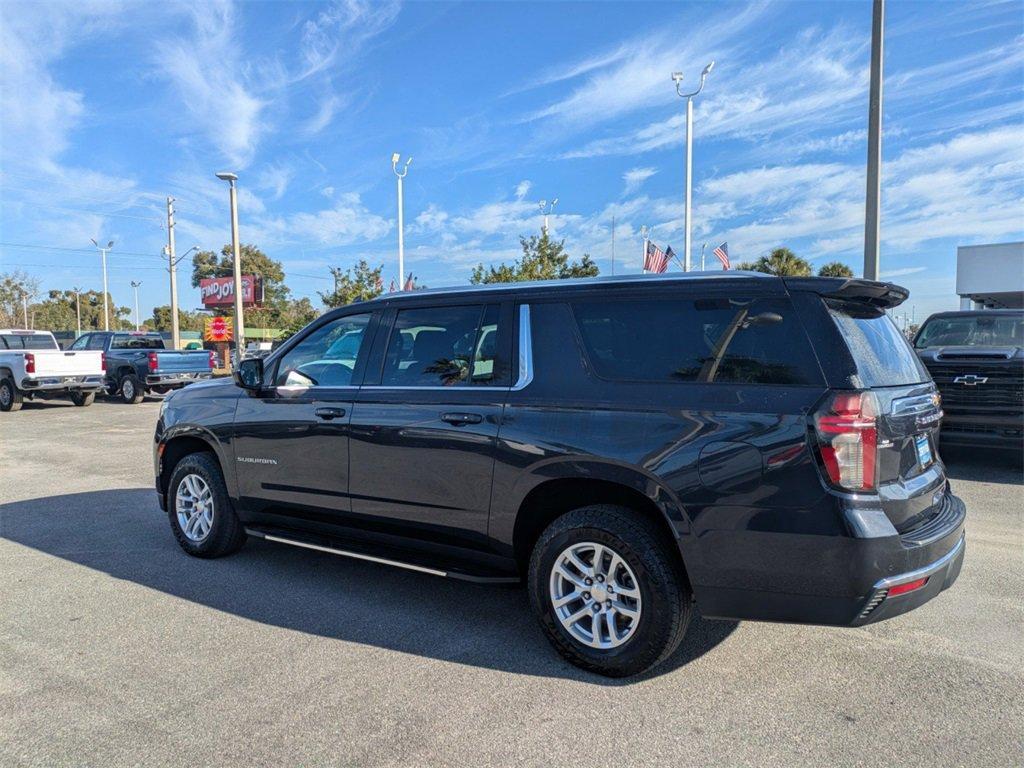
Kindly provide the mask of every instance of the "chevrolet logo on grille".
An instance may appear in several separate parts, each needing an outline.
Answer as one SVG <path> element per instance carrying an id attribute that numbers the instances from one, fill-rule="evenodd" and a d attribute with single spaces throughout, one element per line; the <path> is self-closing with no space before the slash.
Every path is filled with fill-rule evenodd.
<path id="1" fill-rule="evenodd" d="M 975 386 L 979 384 L 983 384 L 989 381 L 987 377 L 980 376 L 972 374 L 955 377 L 953 382 L 969 386 Z"/>

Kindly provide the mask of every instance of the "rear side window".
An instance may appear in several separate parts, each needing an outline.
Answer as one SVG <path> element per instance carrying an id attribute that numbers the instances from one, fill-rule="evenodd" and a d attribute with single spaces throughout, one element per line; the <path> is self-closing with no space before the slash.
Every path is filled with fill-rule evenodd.
<path id="1" fill-rule="evenodd" d="M 146 336 L 118 335 L 113 337 L 111 344 L 111 349 L 152 349 L 163 350 L 164 346 L 162 338 L 158 336 Z"/>
<path id="2" fill-rule="evenodd" d="M 6 334 L 0 337 L 0 348 L 14 350 L 47 350 L 58 349 L 58 346 L 50 336 L 45 334 Z"/>
<path id="3" fill-rule="evenodd" d="M 500 353 L 499 307 L 495 305 L 470 305 L 449 307 L 416 308 L 398 311 L 389 339 L 383 367 L 382 385 L 400 387 L 491 385 L 507 384 L 510 368 Z"/>
<path id="4" fill-rule="evenodd" d="M 573 309 L 590 362 L 598 376 L 611 380 L 654 382 L 687 382 L 789 385 L 823 384 L 821 370 L 788 299 L 722 299 L 667 299 L 575 302 Z"/>
<path id="5" fill-rule="evenodd" d="M 917 383 L 929 380 L 929 375 L 908 341 L 883 310 L 855 302 L 826 302 L 831 316 L 845 340 L 856 365 L 861 387 L 894 386 Z"/>

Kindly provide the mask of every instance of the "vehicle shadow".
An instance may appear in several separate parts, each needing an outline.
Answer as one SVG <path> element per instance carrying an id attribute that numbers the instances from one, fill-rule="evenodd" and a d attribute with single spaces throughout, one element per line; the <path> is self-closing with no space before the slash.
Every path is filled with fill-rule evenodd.
<path id="1" fill-rule="evenodd" d="M 680 648 L 667 660 L 647 674 L 625 680 L 610 680 L 578 669 L 561 660 L 547 642 L 530 611 L 523 590 L 482 586 L 252 539 L 237 555 L 215 560 L 192 559 L 182 552 L 170 532 L 167 516 L 160 511 L 152 489 L 121 489 L 46 497 L 0 505 L 0 538 L 190 601 L 251 620 L 298 631 L 448 661 L 518 673 L 571 679 L 602 685 L 627 685 L 672 671 L 702 656 L 727 638 L 739 623 L 705 620 L 696 615 Z"/>
<path id="2" fill-rule="evenodd" d="M 943 446 L 941 452 L 947 475 L 951 480 L 965 480 L 1024 485 L 1024 445 L 1021 451 L 998 450 Z"/>

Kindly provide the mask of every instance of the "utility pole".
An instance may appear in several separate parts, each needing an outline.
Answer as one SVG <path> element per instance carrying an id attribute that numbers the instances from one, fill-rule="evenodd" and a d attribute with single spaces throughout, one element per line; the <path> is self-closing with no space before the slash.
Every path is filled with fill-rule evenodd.
<path id="1" fill-rule="evenodd" d="M 392 167 L 397 179 L 398 221 L 398 250 L 400 290 L 405 291 L 406 281 L 404 267 L 404 214 L 403 181 L 407 174 L 412 160 L 411 155 L 406 161 L 401 172 L 397 169 L 400 159 L 400 153 L 395 152 L 392 157 Z"/>
<path id="2" fill-rule="evenodd" d="M 28 311 L 27 296 L 28 296 L 27 292 L 23 290 L 22 292 L 23 314 L 24 326 L 27 330 L 29 327 Z"/>
<path id="3" fill-rule="evenodd" d="M 170 284 L 170 301 L 172 348 L 176 350 L 180 348 L 180 332 L 178 312 L 178 302 L 176 276 L 176 264 L 174 223 L 174 197 L 167 196 L 167 218 L 168 240 L 166 251 L 169 262 Z"/>
<path id="4" fill-rule="evenodd" d="M 140 317 L 138 293 L 138 289 L 142 283 L 141 281 L 131 281 L 130 285 L 134 289 L 135 307 L 136 323 L 135 321 L 136 331 L 140 331 Z"/>
<path id="5" fill-rule="evenodd" d="M 878 280 L 880 272 L 880 218 L 881 162 L 883 84 L 884 0 L 873 0 L 872 23 L 869 108 L 868 127 L 868 148 L 866 182 L 866 204 L 864 260 L 864 279 Z"/>
<path id="6" fill-rule="evenodd" d="M 106 247 L 102 247 L 95 239 L 91 239 L 92 243 L 101 253 L 102 259 L 103 281 L 104 324 L 104 331 L 109 331 L 108 285 L 106 261 L 107 252 L 112 249 L 114 241 L 109 241 Z"/>
<path id="7" fill-rule="evenodd" d="M 235 323 L 236 365 L 241 362 L 244 352 L 244 328 L 240 255 L 240 247 L 238 230 L 237 191 L 236 187 L 237 175 L 231 172 L 220 172 L 215 175 L 220 179 L 229 182 L 230 187 L 229 200 L 230 204 L 233 262 L 233 280 Z"/>
<path id="8" fill-rule="evenodd" d="M 615 271 L 615 242 L 616 218 L 614 213 L 612 218 L 611 239 L 611 273 L 614 277 Z"/>
<path id="9" fill-rule="evenodd" d="M 685 236 L 684 257 L 684 271 L 689 272 L 691 268 L 691 232 L 692 218 L 691 213 L 692 191 L 692 144 L 693 122 L 693 98 L 700 94 L 704 86 L 706 78 L 715 64 L 713 59 L 702 71 L 699 87 L 695 91 L 684 94 L 681 90 L 683 72 L 674 72 L 672 76 L 678 97 L 686 99 L 686 144 L 685 155 L 686 159 L 685 176 L 685 198 L 684 221 Z"/>
<path id="10" fill-rule="evenodd" d="M 76 338 L 82 334 L 80 308 L 80 288 L 77 287 L 73 288 L 76 295 L 76 327 L 77 329 Z"/>

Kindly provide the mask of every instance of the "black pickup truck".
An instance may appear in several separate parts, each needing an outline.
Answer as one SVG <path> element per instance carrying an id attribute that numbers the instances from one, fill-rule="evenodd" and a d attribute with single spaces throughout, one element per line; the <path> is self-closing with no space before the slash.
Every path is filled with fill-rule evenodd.
<path id="1" fill-rule="evenodd" d="M 106 354 L 106 392 L 113 397 L 119 395 L 125 403 L 139 404 L 147 393 L 162 395 L 198 380 L 211 378 L 214 365 L 214 354 L 211 350 L 183 351 L 166 349 L 160 334 L 141 332 L 92 332 L 79 337 L 70 349 L 100 350 Z"/>
<path id="2" fill-rule="evenodd" d="M 939 389 L 945 414 L 941 425 L 940 438 L 944 444 L 1017 449 L 1024 447 L 1024 309 L 947 312 L 930 316 L 917 333 L 913 344 Z"/>

